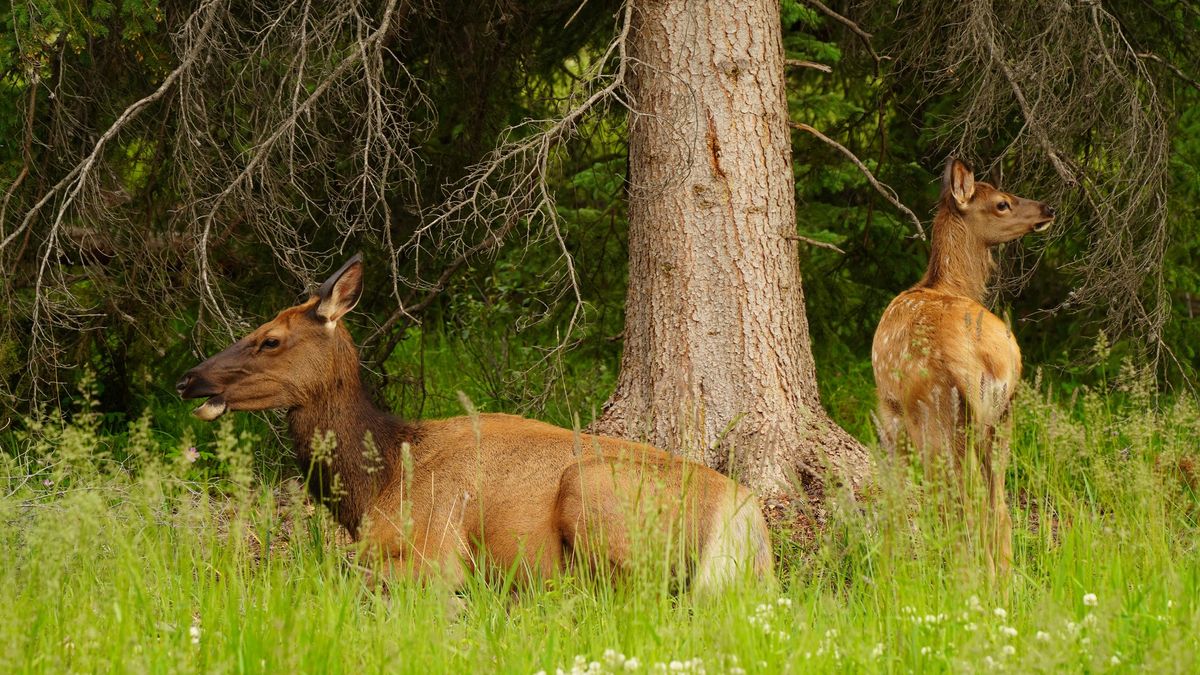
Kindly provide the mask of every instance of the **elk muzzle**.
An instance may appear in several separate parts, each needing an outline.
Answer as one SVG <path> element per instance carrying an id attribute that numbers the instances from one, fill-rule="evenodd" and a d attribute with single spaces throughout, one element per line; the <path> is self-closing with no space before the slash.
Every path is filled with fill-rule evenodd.
<path id="1" fill-rule="evenodd" d="M 1056 213 L 1054 207 L 1042 203 L 1041 207 L 1041 211 L 1045 219 L 1034 226 L 1033 231 L 1037 233 L 1042 233 L 1049 229 L 1054 220 Z"/>
<path id="2" fill-rule="evenodd" d="M 217 386 L 207 379 L 201 371 L 201 366 L 187 372 L 176 384 L 176 390 L 183 399 L 190 399 L 207 397 L 206 401 L 194 410 L 192 414 L 203 421 L 212 421 L 218 418 L 227 411 L 227 406 L 223 396 L 223 389 Z"/>

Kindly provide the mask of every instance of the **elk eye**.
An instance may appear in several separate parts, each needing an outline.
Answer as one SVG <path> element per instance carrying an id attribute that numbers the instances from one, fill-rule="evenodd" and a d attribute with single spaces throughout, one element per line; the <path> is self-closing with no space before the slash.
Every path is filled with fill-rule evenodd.
<path id="1" fill-rule="evenodd" d="M 260 349 L 263 350 L 275 349 L 279 346 L 280 342 L 277 338 L 265 338 L 260 345 Z"/>
<path id="2" fill-rule="evenodd" d="M 1000 201 L 995 207 L 1000 211 L 1007 211 L 1011 208 L 1007 201 Z"/>

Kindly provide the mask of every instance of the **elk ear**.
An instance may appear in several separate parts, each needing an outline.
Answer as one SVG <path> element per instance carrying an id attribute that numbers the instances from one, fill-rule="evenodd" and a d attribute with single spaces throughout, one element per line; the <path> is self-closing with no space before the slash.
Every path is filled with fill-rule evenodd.
<path id="1" fill-rule="evenodd" d="M 953 198 L 960 209 L 965 208 L 970 201 L 975 191 L 975 184 L 973 170 L 961 161 L 951 158 L 947 162 L 943 176 L 942 187 L 943 193 L 949 195 Z"/>
<path id="2" fill-rule="evenodd" d="M 362 254 L 356 254 L 328 279 L 322 285 L 318 291 L 319 302 L 315 311 L 317 317 L 328 323 L 336 322 L 345 314 L 354 308 L 362 295 Z"/>

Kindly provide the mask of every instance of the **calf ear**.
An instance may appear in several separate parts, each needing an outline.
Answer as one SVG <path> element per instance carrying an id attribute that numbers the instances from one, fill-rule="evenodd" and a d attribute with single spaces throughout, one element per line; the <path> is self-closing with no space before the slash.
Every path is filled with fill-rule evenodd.
<path id="1" fill-rule="evenodd" d="M 329 323 L 335 322 L 357 305 L 362 293 L 362 253 L 355 255 L 327 280 L 322 285 L 317 293 L 319 300 L 316 310 L 317 317 Z"/>
<path id="2" fill-rule="evenodd" d="M 954 158 L 950 158 L 947 162 L 943 175 L 942 186 L 943 193 L 952 197 L 959 208 L 964 210 L 970 201 L 975 191 L 975 183 L 972 169 L 962 162 Z"/>

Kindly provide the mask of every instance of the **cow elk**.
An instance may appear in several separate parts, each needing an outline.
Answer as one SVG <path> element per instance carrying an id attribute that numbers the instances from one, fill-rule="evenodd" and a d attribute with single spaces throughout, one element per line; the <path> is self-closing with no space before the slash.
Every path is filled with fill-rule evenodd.
<path id="1" fill-rule="evenodd" d="M 361 257 L 356 255 L 306 302 L 290 308 L 191 370 L 176 385 L 182 398 L 207 398 L 193 414 L 209 422 L 229 411 L 286 410 L 295 457 L 311 491 L 378 561 L 384 574 L 433 578 L 457 587 L 473 569 L 487 573 L 516 571 L 525 581 L 549 577 L 564 566 L 577 565 L 620 572 L 637 559 L 637 527 L 647 523 L 681 542 L 692 589 L 715 589 L 742 577 L 772 578 L 772 562 L 768 533 L 757 498 L 746 488 L 719 473 L 647 445 L 577 433 L 537 421 L 504 414 L 486 414 L 427 421 L 407 421 L 376 409 L 362 388 L 357 350 L 341 319 L 360 299 L 363 276 Z"/>
<path id="2" fill-rule="evenodd" d="M 979 534 L 989 574 L 1007 575 L 1012 562 L 1011 525 L 1004 496 L 1004 478 L 1009 453 L 1010 405 L 1021 376 L 1021 354 L 1010 327 L 982 304 L 994 263 L 990 248 L 1034 232 L 1044 232 L 1054 219 L 1054 210 L 1045 204 L 1015 196 L 986 183 L 975 181 L 971 168 L 952 158 L 945 166 L 939 207 L 932 228 L 932 242 L 927 271 L 919 283 L 897 296 L 884 311 L 873 340 L 872 363 L 878 394 L 877 420 L 882 444 L 894 453 L 905 435 L 922 458 L 928 477 L 932 466 L 949 467 L 965 501 L 977 462 L 986 496 Z"/>

